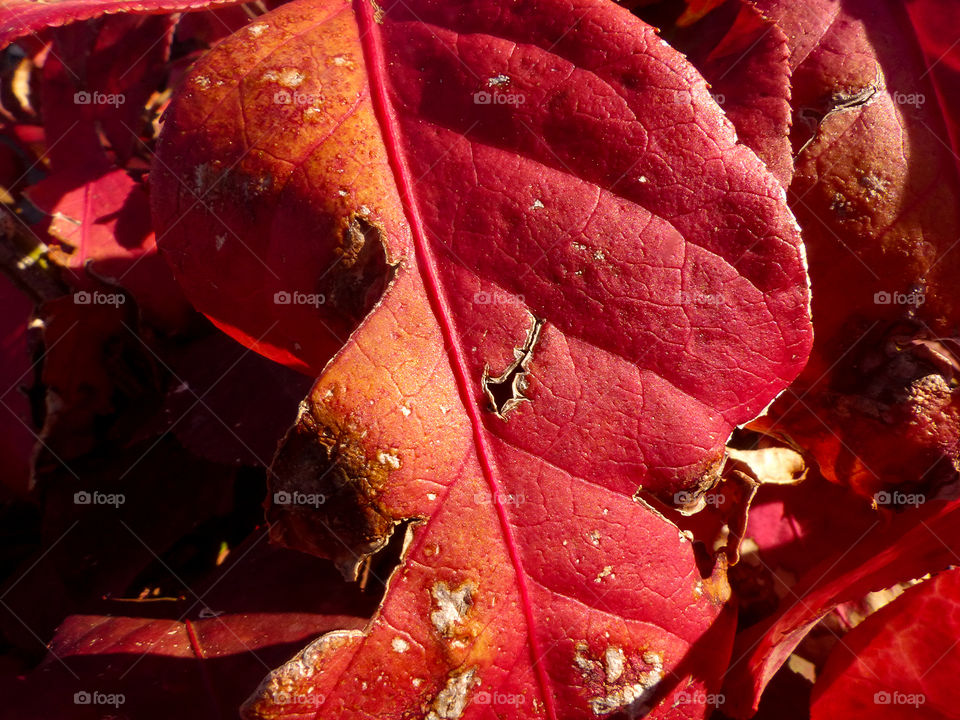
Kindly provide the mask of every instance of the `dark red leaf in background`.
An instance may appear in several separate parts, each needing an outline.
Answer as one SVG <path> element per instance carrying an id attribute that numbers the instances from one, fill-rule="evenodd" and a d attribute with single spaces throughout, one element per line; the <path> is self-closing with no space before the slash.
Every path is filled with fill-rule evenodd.
<path id="1" fill-rule="evenodd" d="M 179 718 L 189 720 L 235 717 L 236 709 L 266 671 L 289 657 L 295 650 L 318 635 L 336 629 L 361 629 L 376 603 L 376 593 L 364 593 L 342 580 L 330 564 L 290 550 L 268 546 L 265 533 L 258 533 L 232 552 L 227 562 L 210 578 L 177 602 L 152 601 L 113 603 L 115 615 L 72 615 L 58 628 L 45 663 L 22 679 L 4 678 L 0 684 L 5 703 L 0 715 L 21 720 L 100 719 L 107 713 L 139 720 Z M 122 694 L 123 700 L 116 707 L 95 702 L 76 704 L 75 693 Z"/>
<path id="2" fill-rule="evenodd" d="M 766 620 L 738 634 L 724 688 L 727 701 L 724 712 L 732 717 L 750 718 L 755 709 L 765 686 L 814 624 L 839 604 L 860 599 L 869 592 L 889 587 L 908 579 L 943 570 L 956 561 L 956 555 L 952 549 L 960 544 L 960 504 L 939 501 L 929 503 L 908 513 L 881 516 L 853 543 L 839 549 L 839 555 L 827 558 L 804 574 L 782 600 L 776 612 Z"/>
<path id="3" fill-rule="evenodd" d="M 871 616 L 849 633 L 836 646 L 814 688 L 811 718 L 815 720 L 829 720 L 846 717 L 867 717 L 879 720 L 913 720 L 918 717 L 948 720 L 960 717 L 960 687 L 956 681 L 960 662 L 960 569 L 951 569 L 908 590 L 900 597 Z"/>
<path id="4" fill-rule="evenodd" d="M 774 405 L 766 426 L 785 432 L 814 456 L 828 479 L 852 486 L 865 497 L 893 489 L 954 497 L 960 478 L 960 392 L 957 388 L 960 363 L 956 278 L 960 272 L 960 177 L 947 130 L 960 95 L 941 95 L 911 27 L 904 2 L 851 0 L 843 3 L 760 3 L 787 30 L 797 61 L 793 77 L 794 141 L 799 154 L 788 198 L 802 226 L 810 261 L 816 340 L 813 356 L 800 378 Z M 938 3 L 946 28 L 960 25 L 960 4 Z M 959 46 L 940 65 L 955 64 Z M 811 25 L 807 14 L 815 9 L 819 20 Z M 825 21 L 830 29 L 816 36 Z"/>
<path id="5" fill-rule="evenodd" d="M 25 494 L 29 487 L 33 452 L 35 443 L 32 410 L 29 399 L 23 390 L 33 384 L 35 373 L 28 340 L 28 323 L 33 312 L 33 304 L 6 276 L 0 275 L 0 393 L 0 477 L 0 496 Z"/>
<path id="6" fill-rule="evenodd" d="M 7 0 L 0 12 L 0 48 L 23 36 L 34 33 L 47 27 L 64 25 L 78 21 L 90 19 L 113 13 L 147 13 L 168 14 L 175 11 L 206 8 L 236 4 L 240 0 L 51 0 L 41 3 L 30 0 Z"/>

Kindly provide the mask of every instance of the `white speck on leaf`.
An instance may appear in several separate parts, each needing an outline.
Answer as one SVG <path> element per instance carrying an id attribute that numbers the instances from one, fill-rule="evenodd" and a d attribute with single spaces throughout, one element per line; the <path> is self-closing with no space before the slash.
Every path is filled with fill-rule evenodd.
<path id="1" fill-rule="evenodd" d="M 469 693 L 473 685 L 476 672 L 476 668 L 471 668 L 458 674 L 451 674 L 444 689 L 437 695 L 432 704 L 430 711 L 425 720 L 455 720 L 461 717 L 466 706 Z"/>
<path id="2" fill-rule="evenodd" d="M 612 570 L 612 566 L 605 566 L 602 570 L 596 577 L 593 582 L 599 583 L 606 577 L 614 577 Z"/>
<path id="3" fill-rule="evenodd" d="M 439 582 L 432 587 L 431 594 L 435 603 L 435 608 L 430 617 L 435 628 L 442 635 L 449 635 L 455 626 L 460 624 L 473 605 L 473 595 L 476 590 L 476 585 L 468 581 L 454 588 L 450 588 L 445 582 Z"/>
<path id="4" fill-rule="evenodd" d="M 274 70 L 270 70 L 264 73 L 262 77 L 263 81 L 276 82 L 282 86 L 291 89 L 299 87 L 302 83 L 304 79 L 304 74 L 293 68 L 283 68 L 278 71 Z"/>
<path id="5" fill-rule="evenodd" d="M 394 651 L 401 654 L 405 652 L 409 647 L 409 643 L 401 637 L 397 636 L 392 639 L 391 646 Z"/>
<path id="6" fill-rule="evenodd" d="M 621 648 L 608 647 L 605 653 L 604 659 L 606 671 L 606 682 L 613 683 L 617 681 L 623 673 L 625 656 Z"/>
<path id="7" fill-rule="evenodd" d="M 396 470 L 400 468 L 401 464 L 399 458 L 394 454 L 390 454 L 380 451 L 377 456 L 377 459 L 380 464 L 389 466 Z"/>

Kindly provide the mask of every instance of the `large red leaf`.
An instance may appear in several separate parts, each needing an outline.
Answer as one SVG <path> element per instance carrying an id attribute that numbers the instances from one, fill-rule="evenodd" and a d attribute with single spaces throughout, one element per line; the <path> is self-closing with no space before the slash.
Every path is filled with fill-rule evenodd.
<path id="1" fill-rule="evenodd" d="M 811 716 L 812 720 L 831 720 L 838 717 L 895 720 L 925 717 L 947 720 L 960 717 L 960 692 L 956 680 L 960 664 L 958 649 L 960 614 L 960 569 L 952 569 L 907 591 L 899 598 L 870 617 L 852 631 L 836 646 L 815 686 Z"/>
<path id="2" fill-rule="evenodd" d="M 168 114 L 152 179 L 156 223 L 182 283 L 198 306 L 261 351 L 318 369 L 338 346 L 276 461 L 271 516 L 276 539 L 334 557 L 350 576 L 403 518 L 419 518 L 384 604 L 368 631 L 320 641 L 272 676 L 247 711 L 255 715 L 476 717 L 492 713 L 529 717 L 585 717 L 657 706 L 654 717 L 702 717 L 727 653 L 730 625 L 721 564 L 703 578 L 687 538 L 633 493 L 665 495 L 706 483 L 731 428 L 759 411 L 801 368 L 810 340 L 802 251 L 779 186 L 752 152 L 738 145 L 698 74 L 646 26 L 613 4 L 451 2 L 353 6 L 330 0 L 292 3 L 238 33 L 197 64 Z M 291 707 L 282 691 L 309 699 Z"/>

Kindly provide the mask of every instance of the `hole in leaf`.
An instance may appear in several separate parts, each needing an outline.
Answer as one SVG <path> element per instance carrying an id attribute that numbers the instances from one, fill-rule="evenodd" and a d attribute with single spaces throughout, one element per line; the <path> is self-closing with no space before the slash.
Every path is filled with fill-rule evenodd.
<path id="1" fill-rule="evenodd" d="M 514 349 L 515 360 L 502 374 L 494 378 L 489 376 L 489 367 L 485 367 L 482 378 L 482 384 L 493 411 L 500 418 L 506 420 L 507 414 L 522 402 L 528 400 L 523 394 L 527 387 L 528 366 L 545 321 L 534 317 L 533 322 L 523 346 Z"/>

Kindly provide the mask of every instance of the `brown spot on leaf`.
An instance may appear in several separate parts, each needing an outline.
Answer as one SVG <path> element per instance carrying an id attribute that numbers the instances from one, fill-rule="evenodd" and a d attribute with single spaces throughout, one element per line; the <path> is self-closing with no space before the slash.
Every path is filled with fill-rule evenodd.
<path id="1" fill-rule="evenodd" d="M 355 580 L 362 560 L 385 545 L 392 534 L 397 520 L 381 505 L 380 496 L 393 466 L 368 457 L 357 428 L 317 404 L 303 405 L 297 422 L 288 434 L 272 466 L 267 518 L 270 525 L 271 538 L 276 542 L 334 560 L 347 579 Z"/>
<path id="2" fill-rule="evenodd" d="M 369 312 L 383 294 L 393 277 L 395 267 L 388 262 L 384 235 L 381 227 L 371 222 L 362 214 L 352 214 L 345 222 L 341 230 L 334 253 L 339 257 L 334 267 L 320 279 L 317 289 L 340 315 L 348 317 L 358 324 Z"/>

